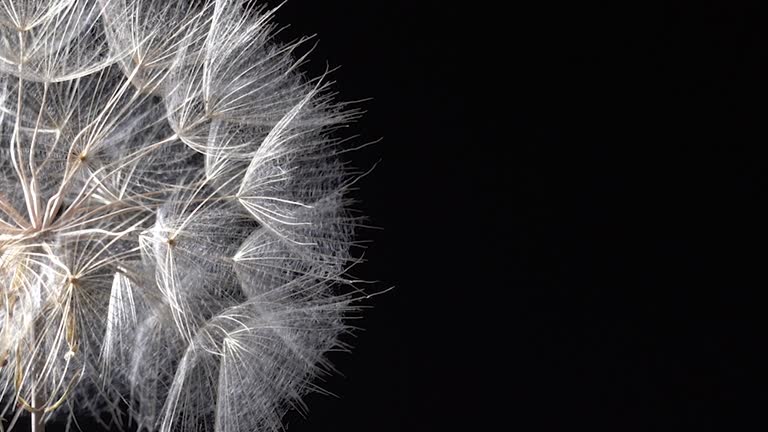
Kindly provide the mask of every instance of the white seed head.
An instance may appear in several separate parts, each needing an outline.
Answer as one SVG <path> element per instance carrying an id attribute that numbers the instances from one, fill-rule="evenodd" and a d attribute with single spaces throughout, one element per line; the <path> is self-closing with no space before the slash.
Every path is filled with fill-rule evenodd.
<path id="1" fill-rule="evenodd" d="M 302 408 L 301 395 L 316 389 L 311 380 L 331 367 L 323 355 L 340 345 L 352 299 L 336 288 L 346 281 L 358 218 L 350 213 L 347 192 L 355 178 L 340 160 L 340 141 L 330 134 L 357 114 L 332 101 L 327 82 L 300 73 L 302 40 L 288 45 L 274 40 L 273 13 L 246 0 L 0 0 L 0 397 L 0 416 L 9 419 L 31 411 L 47 420 L 81 415 L 125 425 L 127 416 L 144 431 L 235 431 L 280 430 L 282 416 L 289 408 Z"/>

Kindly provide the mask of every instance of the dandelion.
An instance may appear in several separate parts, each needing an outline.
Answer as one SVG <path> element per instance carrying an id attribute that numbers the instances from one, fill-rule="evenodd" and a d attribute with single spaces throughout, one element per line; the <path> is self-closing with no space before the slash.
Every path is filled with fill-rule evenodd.
<path id="1" fill-rule="evenodd" d="M 339 347 L 352 299 L 336 288 L 345 285 L 358 218 L 350 212 L 347 194 L 356 177 L 342 162 L 340 141 L 332 135 L 356 114 L 333 100 L 327 81 L 301 74 L 303 39 L 289 44 L 276 42 L 272 11 L 245 0 L 0 0 L 0 397 L 0 415 L 11 430 L 20 416 L 31 414 L 33 430 L 42 431 L 47 420 L 64 419 L 74 426 L 79 415 L 125 425 L 125 414 L 141 431 L 229 431 L 280 430 L 282 416 L 290 408 L 304 409 L 300 397 L 316 388 L 312 379 L 330 369 L 324 354 Z"/>

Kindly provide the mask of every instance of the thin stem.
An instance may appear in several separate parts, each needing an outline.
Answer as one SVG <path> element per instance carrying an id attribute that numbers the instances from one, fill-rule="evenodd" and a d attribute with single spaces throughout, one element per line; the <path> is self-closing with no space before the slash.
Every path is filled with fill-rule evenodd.
<path id="1" fill-rule="evenodd" d="M 45 432 L 45 424 L 43 420 L 43 415 L 44 413 L 42 409 L 36 409 L 44 404 L 42 400 L 38 395 L 36 391 L 33 400 L 33 407 L 34 409 L 31 414 L 31 432 Z"/>
<path id="2" fill-rule="evenodd" d="M 42 396 L 41 392 L 36 388 L 38 384 L 34 384 L 32 390 L 32 396 L 31 401 L 32 405 L 31 416 L 31 432 L 45 432 L 45 426 L 43 418 L 45 401 Z M 34 344 L 38 333 L 42 326 L 40 323 L 34 323 L 32 331 L 32 339 Z"/>

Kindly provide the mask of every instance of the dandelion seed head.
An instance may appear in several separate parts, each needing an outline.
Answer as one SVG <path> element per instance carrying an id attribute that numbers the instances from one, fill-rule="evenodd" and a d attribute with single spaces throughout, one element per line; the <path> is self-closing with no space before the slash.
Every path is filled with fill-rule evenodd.
<path id="1" fill-rule="evenodd" d="M 351 214 L 347 193 L 356 176 L 342 164 L 336 130 L 357 114 L 334 100 L 327 80 L 303 75 L 305 39 L 286 44 L 274 39 L 273 11 L 246 0 L 165 1 L 161 0 L 0 0 L 0 397 L 0 416 L 6 419 L 31 412 L 42 421 L 87 416 L 123 425 L 130 421 L 147 431 L 244 431 L 281 429 L 281 417 L 289 408 L 303 408 L 301 396 L 317 389 L 312 379 L 330 368 L 324 353 L 339 346 L 353 299 L 343 291 L 359 218 Z"/>

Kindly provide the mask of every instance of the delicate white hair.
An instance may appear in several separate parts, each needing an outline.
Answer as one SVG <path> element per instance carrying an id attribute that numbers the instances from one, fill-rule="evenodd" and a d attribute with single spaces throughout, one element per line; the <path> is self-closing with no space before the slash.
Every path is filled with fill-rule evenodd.
<path id="1" fill-rule="evenodd" d="M 290 408 L 302 408 L 301 396 L 317 388 L 311 379 L 331 368 L 324 354 L 340 347 L 349 312 L 354 310 L 348 275 L 359 217 L 351 212 L 348 190 L 358 176 L 342 161 L 342 141 L 332 133 L 358 115 L 335 101 L 324 78 L 309 78 L 298 70 L 306 56 L 298 53 L 305 39 L 285 44 L 274 39 L 273 12 L 246 0 L 0 0 L 0 396 L 0 414 L 13 420 L 30 411 L 38 428 L 48 419 L 65 418 L 75 425 L 79 415 L 126 425 L 125 413 L 141 430 L 242 432 L 280 430 L 282 415 Z"/>

